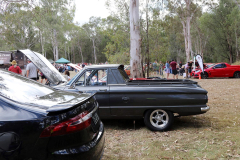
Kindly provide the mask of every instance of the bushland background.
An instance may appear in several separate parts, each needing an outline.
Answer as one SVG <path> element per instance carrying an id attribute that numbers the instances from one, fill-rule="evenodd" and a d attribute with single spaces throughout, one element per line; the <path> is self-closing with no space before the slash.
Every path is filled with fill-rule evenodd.
<path id="1" fill-rule="evenodd" d="M 106 9 L 110 10 L 111 14 L 107 18 L 91 17 L 88 22 L 82 25 L 74 23 L 73 21 L 76 8 L 73 0 L 41 0 L 37 1 L 29 0 L 21 0 L 17 1 L 0 1 L 0 50 L 4 51 L 8 50 L 25 49 L 27 48 L 37 52 L 41 53 L 49 59 L 57 60 L 59 58 L 63 57 L 69 60 L 73 63 L 101 63 L 106 61 L 113 63 L 130 64 L 130 35 L 129 31 L 130 27 L 129 16 L 129 0 L 106 0 Z M 164 62 L 167 60 L 175 59 L 178 61 L 186 62 L 186 48 L 190 53 L 191 60 L 197 54 L 203 55 L 204 62 L 226 62 L 233 63 L 239 59 L 240 15 L 240 3 L 236 0 L 185 0 L 180 3 L 176 0 L 140 0 L 140 23 L 141 45 L 141 59 L 142 63 L 149 63 L 155 60 Z M 189 29 L 189 35 L 184 34 L 188 25 Z M 186 47 L 186 41 L 187 40 L 190 45 Z M 188 8 L 186 4 L 190 4 Z M 186 36 L 191 38 L 186 39 Z"/>

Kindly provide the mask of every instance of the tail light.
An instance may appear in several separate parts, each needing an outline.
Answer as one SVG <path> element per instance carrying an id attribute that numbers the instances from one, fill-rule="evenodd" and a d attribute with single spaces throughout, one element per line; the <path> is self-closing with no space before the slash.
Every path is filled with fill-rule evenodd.
<path id="1" fill-rule="evenodd" d="M 91 120 L 92 118 L 88 111 L 85 111 L 77 116 L 68 120 L 57 123 L 53 125 L 49 126 L 48 127 L 44 129 L 45 130 L 41 133 L 40 138 L 46 137 L 57 136 L 63 135 L 78 131 L 82 130 L 90 126 L 91 124 Z"/>

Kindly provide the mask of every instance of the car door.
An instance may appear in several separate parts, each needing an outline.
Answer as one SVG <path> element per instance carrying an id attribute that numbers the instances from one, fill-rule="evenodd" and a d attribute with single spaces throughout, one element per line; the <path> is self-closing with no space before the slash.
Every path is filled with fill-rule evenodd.
<path id="1" fill-rule="evenodd" d="M 222 68 L 222 64 L 218 64 L 216 65 L 212 68 L 211 75 L 213 77 L 225 77 L 225 71 L 223 67 Z"/>
<path id="2" fill-rule="evenodd" d="M 123 70 L 117 69 L 111 69 L 109 72 L 109 82 L 108 84 L 110 88 L 109 96 L 110 96 L 109 100 L 109 104 L 111 109 L 111 116 L 117 118 L 126 118 L 128 117 L 133 118 L 134 116 L 139 117 L 139 115 L 142 116 L 142 109 L 144 109 L 138 106 L 143 105 L 145 105 L 136 103 L 141 100 L 138 99 L 140 98 L 136 96 L 136 87 L 131 87 L 127 86 L 125 81 L 124 80 L 121 76 L 125 76 L 119 73 L 124 71 Z"/>
<path id="3" fill-rule="evenodd" d="M 100 117 L 108 116 L 110 115 L 109 102 L 109 88 L 107 82 L 107 69 L 88 69 L 75 81 L 75 88 L 83 92 L 97 92 L 97 94 L 95 96 L 99 104 L 99 113 Z"/>
<path id="4" fill-rule="evenodd" d="M 229 77 L 230 70 L 229 69 L 226 65 L 227 64 L 222 63 L 222 69 L 220 75 L 221 73 L 221 77 Z"/>

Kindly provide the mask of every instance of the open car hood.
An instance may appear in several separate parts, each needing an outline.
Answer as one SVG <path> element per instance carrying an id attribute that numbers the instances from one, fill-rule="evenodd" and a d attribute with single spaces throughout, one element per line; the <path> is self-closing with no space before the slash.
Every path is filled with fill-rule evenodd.
<path id="1" fill-rule="evenodd" d="M 45 76 L 51 83 L 56 84 L 56 85 L 67 81 L 59 72 L 44 56 L 39 53 L 32 51 L 28 49 L 24 50 L 19 50 L 17 51 L 21 52 L 29 58 L 36 66 Z"/>

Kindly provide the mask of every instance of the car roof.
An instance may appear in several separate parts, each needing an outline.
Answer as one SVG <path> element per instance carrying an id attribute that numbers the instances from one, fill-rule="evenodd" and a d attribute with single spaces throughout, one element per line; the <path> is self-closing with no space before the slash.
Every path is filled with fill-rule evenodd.
<path id="1" fill-rule="evenodd" d="M 117 67 L 121 66 L 121 64 L 105 64 L 101 65 L 95 65 L 85 66 L 85 68 L 119 68 Z M 122 64 L 122 66 L 123 66 L 123 65 Z"/>

